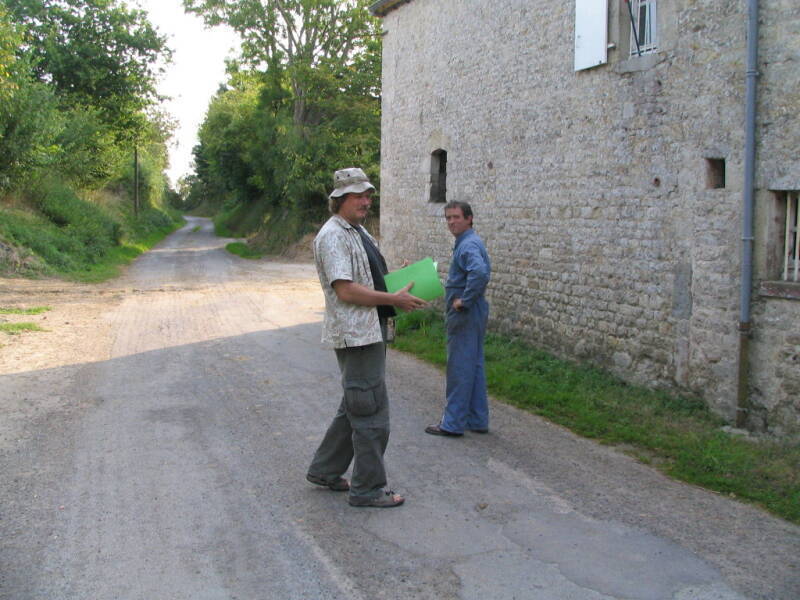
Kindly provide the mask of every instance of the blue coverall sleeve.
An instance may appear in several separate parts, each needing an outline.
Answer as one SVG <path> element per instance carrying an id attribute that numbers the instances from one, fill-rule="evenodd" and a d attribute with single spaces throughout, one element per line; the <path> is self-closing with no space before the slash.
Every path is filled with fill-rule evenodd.
<path id="1" fill-rule="evenodd" d="M 466 285 L 463 293 L 461 296 L 461 302 L 466 308 L 470 308 L 479 297 L 483 294 L 488 283 L 490 274 L 489 270 L 489 266 L 484 259 L 482 254 L 477 244 L 466 243 L 461 249 L 458 259 L 459 265 L 466 273 Z"/>

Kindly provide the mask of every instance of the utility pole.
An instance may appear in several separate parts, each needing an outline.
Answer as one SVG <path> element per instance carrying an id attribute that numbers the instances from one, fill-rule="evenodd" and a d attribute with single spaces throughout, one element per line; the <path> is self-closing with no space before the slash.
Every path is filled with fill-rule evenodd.
<path id="1" fill-rule="evenodd" d="M 134 213 L 138 218 L 139 210 L 139 171 L 138 148 L 138 144 L 135 144 L 134 149 Z"/>

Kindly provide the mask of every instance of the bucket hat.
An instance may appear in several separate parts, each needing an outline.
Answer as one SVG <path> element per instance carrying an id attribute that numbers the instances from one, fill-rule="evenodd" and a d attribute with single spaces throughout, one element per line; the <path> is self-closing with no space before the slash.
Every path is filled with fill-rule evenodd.
<path id="1" fill-rule="evenodd" d="M 359 168 L 352 167 L 338 170 L 334 174 L 334 188 L 328 197 L 335 198 L 350 193 L 361 193 L 369 189 L 374 190 L 376 189 L 369 181 L 363 170 Z"/>

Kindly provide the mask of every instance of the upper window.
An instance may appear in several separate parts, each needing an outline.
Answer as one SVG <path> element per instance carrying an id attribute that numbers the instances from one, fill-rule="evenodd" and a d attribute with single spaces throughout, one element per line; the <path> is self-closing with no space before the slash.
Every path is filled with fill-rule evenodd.
<path id="1" fill-rule="evenodd" d="M 431 156 L 430 187 L 430 193 L 429 202 L 446 202 L 447 155 L 447 152 L 441 148 L 433 152 Z"/>
<path id="2" fill-rule="evenodd" d="M 631 24 L 631 31 L 630 52 L 631 56 L 641 55 L 658 51 L 657 11 L 657 0 L 628 0 L 627 2 L 629 9 Z"/>
<path id="3" fill-rule="evenodd" d="M 783 261 L 781 279 L 785 281 L 800 282 L 800 237 L 797 233 L 800 229 L 800 211 L 798 205 L 799 191 L 787 191 L 779 193 L 779 200 L 785 209 L 785 223 L 782 247 L 783 251 L 782 255 Z"/>

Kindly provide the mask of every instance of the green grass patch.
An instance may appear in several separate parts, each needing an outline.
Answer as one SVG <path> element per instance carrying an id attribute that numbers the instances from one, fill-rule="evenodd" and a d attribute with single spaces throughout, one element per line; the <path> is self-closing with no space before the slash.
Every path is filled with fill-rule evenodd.
<path id="1" fill-rule="evenodd" d="M 134 211 L 129 191 L 122 185 L 110 183 L 102 189 L 79 189 L 53 174 L 32 181 L 24 189 L 5 197 L 0 205 L 0 273 L 15 276 L 59 275 L 75 280 L 91 282 L 102 281 L 118 274 L 118 267 L 125 264 L 186 222 L 181 215 L 160 202 L 165 193 L 145 193 L 140 210 Z"/>
<path id="2" fill-rule="evenodd" d="M 120 267 L 129 263 L 142 253 L 148 250 L 183 224 L 168 222 L 156 230 L 148 229 L 135 232 L 116 245 L 110 245 L 89 260 L 80 248 L 80 244 L 53 226 L 31 215 L 0 214 L 0 234 L 3 234 L 3 224 L 7 226 L 6 235 L 20 245 L 31 249 L 35 255 L 41 258 L 44 266 L 41 274 L 58 274 L 72 280 L 90 283 L 104 281 L 118 275 Z M 13 233 L 9 234 L 9 228 Z"/>
<path id="3" fill-rule="evenodd" d="M 105 281 L 119 275 L 121 267 L 127 265 L 140 255 L 154 246 L 168 235 L 183 226 L 183 223 L 175 223 L 145 234 L 137 240 L 127 241 L 118 246 L 114 247 L 100 260 L 94 264 L 84 268 L 68 271 L 64 273 L 69 279 L 87 283 L 95 283 Z"/>
<path id="4" fill-rule="evenodd" d="M 487 386 L 494 397 L 564 426 L 583 436 L 616 446 L 677 479 L 757 504 L 790 522 L 800 523 L 800 444 L 748 439 L 722 431 L 724 422 L 710 412 L 700 399 L 683 397 L 628 384 L 603 370 L 562 360 L 520 341 L 489 333 L 485 345 Z M 395 348 L 441 366 L 446 364 L 444 323 L 440 315 L 430 311 L 402 314 L 398 319 Z"/>
<path id="5" fill-rule="evenodd" d="M 242 258 L 251 259 L 260 259 L 264 255 L 251 249 L 247 244 L 240 242 L 226 244 L 226 250 L 233 254 Z"/>
<path id="6" fill-rule="evenodd" d="M 244 203 L 238 203 L 224 209 L 213 218 L 215 228 L 215 232 L 218 237 L 227 237 L 231 238 L 244 237 L 250 234 L 256 230 L 261 222 L 267 209 L 266 205 L 261 202 L 248 202 Z"/>
<path id="7" fill-rule="evenodd" d="M 36 324 L 28 322 L 20 322 L 18 323 L 0 323 L 0 331 L 12 335 L 16 335 L 26 331 L 46 331 Z"/>
<path id="8" fill-rule="evenodd" d="M 203 227 L 199 225 L 192 228 L 191 233 L 192 231 L 192 233 L 200 231 L 202 228 Z"/>
<path id="9" fill-rule="evenodd" d="M 312 214 L 303 214 L 283 209 L 275 209 L 271 212 L 265 213 L 260 224 L 258 231 L 249 238 L 248 242 L 252 248 L 262 252 L 266 255 L 279 254 L 285 251 L 307 234 L 316 231 L 321 224 L 325 222 L 327 215 L 320 218 Z"/>
<path id="10" fill-rule="evenodd" d="M 44 306 L 40 307 L 35 307 L 26 309 L 16 308 L 0 307 L 0 314 L 30 315 L 37 315 L 52 310 L 51 307 Z"/>

